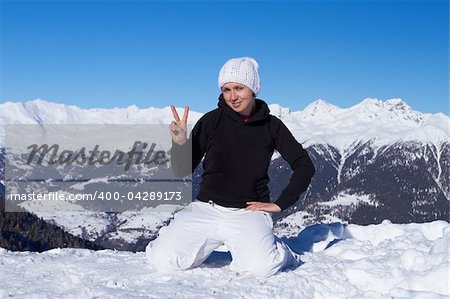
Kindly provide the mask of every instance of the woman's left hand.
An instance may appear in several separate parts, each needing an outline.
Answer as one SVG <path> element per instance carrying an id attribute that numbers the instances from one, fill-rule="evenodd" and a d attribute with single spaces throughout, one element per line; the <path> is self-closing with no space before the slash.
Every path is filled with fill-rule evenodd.
<path id="1" fill-rule="evenodd" d="M 245 204 L 249 205 L 245 208 L 246 210 L 255 211 L 274 212 L 279 212 L 282 210 L 281 209 L 278 205 L 274 203 L 260 202 L 248 202 Z"/>

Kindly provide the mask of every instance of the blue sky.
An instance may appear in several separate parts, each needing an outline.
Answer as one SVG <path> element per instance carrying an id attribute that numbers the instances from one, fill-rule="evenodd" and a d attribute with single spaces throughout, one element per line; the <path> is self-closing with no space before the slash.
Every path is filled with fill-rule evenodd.
<path id="1" fill-rule="evenodd" d="M 219 90 L 217 86 L 218 70 L 227 59 L 239 56 L 252 56 L 259 62 L 262 85 L 259 97 L 270 103 L 278 103 L 298 111 L 319 98 L 344 108 L 349 107 L 368 97 L 381 99 L 402 98 L 414 109 L 424 112 L 449 114 L 449 1 L 431 0 L 424 1 L 215 1 L 1 1 L 1 40 L 0 101 L 28 101 L 36 98 L 88 108 L 126 107 L 130 105 L 164 107 L 173 104 L 179 106 L 190 105 L 192 110 L 206 112 L 216 107 Z"/>

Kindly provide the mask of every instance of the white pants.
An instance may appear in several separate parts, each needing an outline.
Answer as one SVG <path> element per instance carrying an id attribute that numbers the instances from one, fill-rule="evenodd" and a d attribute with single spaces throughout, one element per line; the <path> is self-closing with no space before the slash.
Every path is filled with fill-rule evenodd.
<path id="1" fill-rule="evenodd" d="M 187 209 L 175 214 L 174 220 L 167 226 L 160 229 L 158 237 L 146 246 L 146 255 L 155 270 L 162 272 L 186 270 L 201 265 L 213 251 L 222 245 L 226 245 L 232 256 L 232 261 L 229 269 L 239 272 L 248 272 L 257 276 L 268 277 L 274 274 L 284 267 L 294 265 L 296 261 L 291 252 L 285 244 L 275 239 L 273 232 L 273 223 L 270 214 L 263 212 L 247 211 L 243 209 L 232 209 L 197 201 L 192 203 L 192 209 Z"/>

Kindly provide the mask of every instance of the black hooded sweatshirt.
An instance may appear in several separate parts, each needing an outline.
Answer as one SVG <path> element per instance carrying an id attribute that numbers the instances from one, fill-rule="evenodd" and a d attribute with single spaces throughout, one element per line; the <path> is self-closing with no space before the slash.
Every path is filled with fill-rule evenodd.
<path id="1" fill-rule="evenodd" d="M 226 104 L 221 94 L 219 98 L 218 108 L 207 113 L 201 117 L 192 130 L 189 139 L 183 145 L 173 144 L 171 154 L 172 169 L 177 177 L 184 177 L 192 173 L 204 156 L 202 180 L 199 193 L 196 199 L 206 202 L 211 201 L 226 207 L 245 208 L 248 201 L 269 202 L 268 175 L 268 168 L 275 149 L 288 162 L 293 172 L 289 183 L 275 203 L 283 210 L 296 202 L 300 194 L 307 190 L 315 170 L 313 164 L 304 148 L 296 140 L 281 120 L 270 114 L 269 108 L 263 100 L 255 99 L 256 108 L 251 118 L 246 122 Z M 186 163 L 192 156 L 192 163 Z M 193 167 L 182 167 L 188 164 Z"/>

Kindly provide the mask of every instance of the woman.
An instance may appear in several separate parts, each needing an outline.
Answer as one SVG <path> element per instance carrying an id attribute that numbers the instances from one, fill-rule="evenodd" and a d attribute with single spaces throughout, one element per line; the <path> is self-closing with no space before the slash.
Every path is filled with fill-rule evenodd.
<path id="1" fill-rule="evenodd" d="M 146 249 L 146 254 L 154 268 L 159 271 L 186 270 L 200 265 L 219 246 L 226 245 L 233 257 L 229 269 L 239 272 L 248 272 L 258 276 L 269 277 L 285 267 L 297 263 L 292 253 L 286 245 L 278 241 L 273 234 L 273 223 L 270 213 L 282 211 L 294 203 L 302 192 L 306 190 L 314 173 L 314 167 L 307 153 L 295 139 L 282 121 L 270 114 L 267 104 L 256 97 L 260 89 L 260 82 L 257 62 L 251 57 L 232 58 L 224 64 L 219 73 L 218 85 L 221 90 L 218 108 L 207 113 L 196 123 L 188 140 L 186 130 L 186 126 L 189 110 L 187 106 L 181 120 L 173 106 L 174 121 L 169 125 L 173 142 L 172 153 L 172 166 L 177 176 L 183 177 L 193 172 L 203 158 L 203 174 L 199 193 L 190 210 L 183 211 L 175 215 L 174 220 L 166 227 L 161 228 L 158 238 L 151 242 Z M 268 169 L 274 149 L 278 151 L 289 164 L 293 172 L 289 183 L 275 202 L 269 202 Z M 184 163 L 192 157 L 192 164 Z"/>

